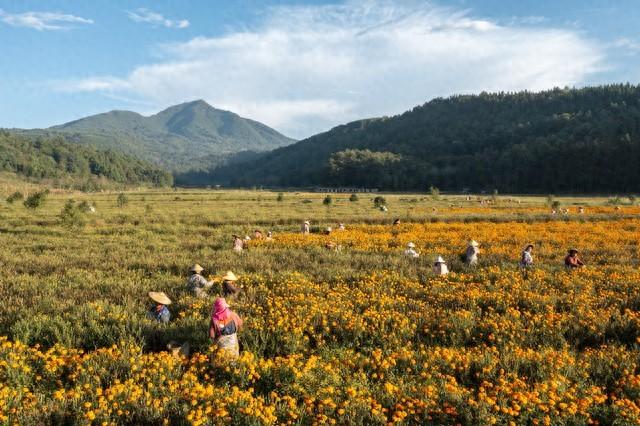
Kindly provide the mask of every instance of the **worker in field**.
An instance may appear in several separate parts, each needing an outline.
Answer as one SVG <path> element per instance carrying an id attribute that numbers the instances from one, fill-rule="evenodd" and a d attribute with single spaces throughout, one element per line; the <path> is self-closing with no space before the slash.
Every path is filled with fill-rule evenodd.
<path id="1" fill-rule="evenodd" d="M 307 219 L 306 221 L 304 221 L 301 227 L 301 233 L 304 234 L 309 234 L 310 232 L 310 223 Z"/>
<path id="2" fill-rule="evenodd" d="M 340 222 L 338 225 L 338 230 L 340 231 L 344 231 L 346 229 L 344 223 Z"/>
<path id="3" fill-rule="evenodd" d="M 237 333 L 242 329 L 243 321 L 236 313 L 231 310 L 229 305 L 224 298 L 216 298 L 212 308 L 209 333 L 210 337 L 219 349 L 226 352 L 231 358 L 235 358 L 239 357 L 239 343 Z"/>
<path id="4" fill-rule="evenodd" d="M 479 245 L 475 240 L 472 240 L 468 243 L 465 255 L 465 263 L 470 266 L 474 266 L 478 263 Z"/>
<path id="5" fill-rule="evenodd" d="M 273 235 L 271 231 L 268 231 L 266 235 L 266 238 L 264 238 L 268 241 L 271 241 L 273 239 Z"/>
<path id="6" fill-rule="evenodd" d="M 264 237 L 264 236 L 261 230 L 256 229 L 255 231 L 254 229 L 254 239 L 263 239 Z"/>
<path id="7" fill-rule="evenodd" d="M 401 221 L 400 218 L 396 218 L 395 220 L 394 218 L 393 225 L 393 226 L 397 226 L 400 225 Z"/>
<path id="8" fill-rule="evenodd" d="M 329 226 L 325 228 L 324 234 L 326 235 L 330 235 L 333 231 L 332 227 Z"/>
<path id="9" fill-rule="evenodd" d="M 412 258 L 417 258 L 421 255 L 416 251 L 416 246 L 413 242 L 409 242 L 406 247 L 407 247 L 405 251 L 404 252 L 405 256 Z"/>
<path id="10" fill-rule="evenodd" d="M 200 297 L 206 297 L 208 288 L 209 289 L 213 286 L 213 282 L 206 280 L 202 274 L 204 268 L 197 263 L 189 269 L 189 276 L 187 280 L 187 285 L 189 289 L 195 296 Z"/>
<path id="11" fill-rule="evenodd" d="M 521 252 L 521 256 L 519 264 L 521 268 L 528 268 L 532 266 L 533 264 L 533 256 L 532 254 L 534 246 L 532 244 L 528 244 L 524 249 L 522 253 Z"/>
<path id="12" fill-rule="evenodd" d="M 232 236 L 233 242 L 233 250 L 237 252 L 242 252 L 242 251 L 244 248 L 244 241 L 237 235 L 233 234 Z"/>
<path id="13" fill-rule="evenodd" d="M 448 268 L 444 259 L 440 256 L 438 256 L 435 261 L 433 265 L 433 270 L 436 275 L 447 275 L 449 272 Z"/>
<path id="14" fill-rule="evenodd" d="M 575 269 L 580 268 L 585 265 L 579 257 L 579 253 L 577 249 L 573 248 L 570 248 L 567 255 L 564 260 L 566 269 Z"/>
<path id="15" fill-rule="evenodd" d="M 222 293 L 224 297 L 229 298 L 235 298 L 241 291 L 241 287 L 237 283 L 238 279 L 235 274 L 231 271 L 227 271 L 225 275 L 222 278 L 223 282 L 222 287 Z"/>
<path id="16" fill-rule="evenodd" d="M 154 302 L 151 306 L 147 313 L 147 315 L 149 318 L 161 323 L 168 323 L 170 320 L 170 313 L 167 307 L 167 305 L 171 304 L 172 302 L 164 292 L 149 292 L 148 294 L 152 301 Z"/>

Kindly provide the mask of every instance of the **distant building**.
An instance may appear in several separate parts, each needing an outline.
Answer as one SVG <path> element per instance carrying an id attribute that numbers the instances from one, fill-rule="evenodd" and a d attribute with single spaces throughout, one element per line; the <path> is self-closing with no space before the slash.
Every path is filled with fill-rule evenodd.
<path id="1" fill-rule="evenodd" d="M 363 188 L 341 187 L 334 188 L 332 187 L 317 187 L 314 192 L 323 193 L 374 193 L 378 192 L 378 188 Z"/>

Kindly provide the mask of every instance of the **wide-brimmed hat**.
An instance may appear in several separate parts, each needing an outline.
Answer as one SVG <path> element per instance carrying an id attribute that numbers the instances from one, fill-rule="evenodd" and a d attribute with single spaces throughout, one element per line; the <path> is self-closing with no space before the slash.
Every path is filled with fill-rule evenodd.
<path id="1" fill-rule="evenodd" d="M 203 271 L 204 269 L 203 267 L 196 263 L 196 264 L 192 266 L 189 270 L 190 271 L 197 273 L 199 273 Z"/>
<path id="2" fill-rule="evenodd" d="M 574 253 L 572 252 L 579 253 L 579 251 L 578 250 L 574 248 L 570 248 L 568 251 L 568 253 Z"/>
<path id="3" fill-rule="evenodd" d="M 170 299 L 168 297 L 164 292 L 153 292 L 153 291 L 148 293 L 149 297 L 154 301 L 160 304 L 164 305 L 168 305 L 172 303 Z"/>
<path id="4" fill-rule="evenodd" d="M 437 264 L 446 264 L 445 260 L 440 256 L 438 256 L 435 261 L 434 263 Z"/>
<path id="5" fill-rule="evenodd" d="M 233 239 L 238 238 L 240 237 L 236 234 L 232 234 L 232 238 L 235 238 Z"/>
<path id="6" fill-rule="evenodd" d="M 409 242 L 407 245 L 407 247 L 411 248 L 415 248 L 416 246 L 413 242 Z"/>
<path id="7" fill-rule="evenodd" d="M 479 245 L 480 244 L 475 241 L 476 240 L 472 240 L 467 244 L 470 246 L 474 247 L 478 247 Z"/>
<path id="8" fill-rule="evenodd" d="M 526 251 L 529 247 L 534 248 L 534 244 L 528 243 L 530 244 L 525 245 L 524 251 L 525 249 Z"/>
<path id="9" fill-rule="evenodd" d="M 222 278 L 223 280 L 228 281 L 237 281 L 238 279 L 235 274 L 231 271 L 227 271 L 225 275 Z"/>
<path id="10" fill-rule="evenodd" d="M 304 220 L 304 224 L 309 225 L 310 225 L 310 223 L 307 219 L 305 222 Z"/>

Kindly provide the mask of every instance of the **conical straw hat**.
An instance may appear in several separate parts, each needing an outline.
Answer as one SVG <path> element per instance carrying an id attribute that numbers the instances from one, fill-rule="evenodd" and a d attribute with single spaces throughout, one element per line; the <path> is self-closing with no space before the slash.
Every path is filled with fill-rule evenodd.
<path id="1" fill-rule="evenodd" d="M 438 256 L 435 261 L 434 263 L 438 264 L 439 263 L 446 264 L 445 260 L 440 256 Z"/>
<path id="2" fill-rule="evenodd" d="M 476 247 L 480 245 L 474 240 L 472 240 L 469 242 L 469 246 L 471 246 Z"/>
<path id="3" fill-rule="evenodd" d="M 196 263 L 196 264 L 191 267 L 190 270 L 191 271 L 196 272 L 194 273 L 199 273 L 203 271 L 205 269 L 202 266 Z"/>
<path id="4" fill-rule="evenodd" d="M 413 242 L 409 242 L 407 245 L 407 247 L 411 248 L 415 248 L 416 247 L 414 243 Z"/>
<path id="5" fill-rule="evenodd" d="M 168 305 L 172 303 L 170 299 L 168 297 L 164 292 L 149 292 L 148 294 L 151 299 L 156 302 L 163 305 Z"/>
<path id="6" fill-rule="evenodd" d="M 222 278 L 223 280 L 228 281 L 237 281 L 238 278 L 236 276 L 232 271 L 227 271 L 225 275 Z"/>

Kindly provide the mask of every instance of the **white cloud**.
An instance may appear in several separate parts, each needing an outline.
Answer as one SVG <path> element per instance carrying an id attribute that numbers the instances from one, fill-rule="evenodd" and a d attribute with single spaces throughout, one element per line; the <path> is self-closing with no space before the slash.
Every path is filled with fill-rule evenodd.
<path id="1" fill-rule="evenodd" d="M 137 67 L 124 77 L 91 78 L 67 83 L 67 90 L 106 92 L 138 97 L 162 107 L 182 101 L 203 98 L 214 106 L 228 108 L 242 115 L 264 122 L 293 137 L 303 137 L 358 118 L 396 114 L 438 96 L 485 91 L 541 90 L 557 86 L 578 85 L 602 68 L 603 48 L 573 31 L 526 25 L 505 25 L 475 17 L 468 11 L 410 2 L 401 3 L 380 0 L 325 6 L 294 6 L 271 8 L 258 28 L 234 31 L 218 37 L 198 37 L 186 42 L 162 46 L 163 57 L 156 63 Z"/>
<path id="2" fill-rule="evenodd" d="M 634 40 L 627 38 L 619 38 L 613 41 L 612 46 L 616 48 L 622 49 L 628 54 L 635 54 L 640 52 L 640 41 Z"/>
<path id="3" fill-rule="evenodd" d="M 140 8 L 134 11 L 128 11 L 127 13 L 130 19 L 136 22 L 140 22 L 149 23 L 155 25 L 161 25 L 168 28 L 186 28 L 190 25 L 189 21 L 184 19 L 180 20 L 172 20 L 164 17 L 163 15 L 145 8 Z"/>
<path id="4" fill-rule="evenodd" d="M 73 15 L 54 12 L 35 12 L 31 11 L 22 13 L 15 14 L 7 13 L 0 9 L 0 21 L 13 26 L 26 27 L 35 29 L 40 31 L 49 30 L 65 30 L 70 28 L 72 24 L 94 24 L 93 20 L 80 17 Z"/>

